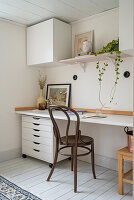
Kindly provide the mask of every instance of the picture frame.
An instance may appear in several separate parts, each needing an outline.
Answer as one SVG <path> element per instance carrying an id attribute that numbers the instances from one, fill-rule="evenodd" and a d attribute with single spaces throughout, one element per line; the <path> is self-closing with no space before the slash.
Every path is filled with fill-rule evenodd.
<path id="1" fill-rule="evenodd" d="M 57 105 L 61 105 L 69 107 L 70 105 L 71 89 L 71 84 L 69 83 L 65 83 L 67 84 L 47 84 L 47 86 L 46 99 L 50 102 L 47 104 L 52 105 L 50 104 Z"/>
<path id="2" fill-rule="evenodd" d="M 75 36 L 74 52 L 75 57 L 79 56 L 84 55 L 92 54 L 93 48 L 93 29 L 92 31 L 76 35 Z"/>

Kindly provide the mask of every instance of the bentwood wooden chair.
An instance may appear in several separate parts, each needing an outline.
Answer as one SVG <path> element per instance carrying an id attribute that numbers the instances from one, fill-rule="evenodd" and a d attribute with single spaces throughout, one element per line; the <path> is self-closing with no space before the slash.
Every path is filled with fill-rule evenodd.
<path id="1" fill-rule="evenodd" d="M 78 113 L 74 110 L 70 108 L 64 106 L 60 106 L 51 105 L 48 109 L 53 125 L 53 129 L 56 140 L 56 145 L 54 162 L 51 170 L 47 179 L 47 181 L 49 181 L 52 175 L 57 161 L 58 155 L 58 153 L 65 156 L 71 156 L 71 168 L 72 172 L 74 169 L 74 192 L 77 192 L 77 157 L 80 156 L 85 156 L 91 153 L 92 169 L 92 171 L 94 179 L 96 179 L 94 163 L 94 139 L 88 136 L 81 135 L 81 132 L 79 128 L 80 126 L 80 119 Z M 54 110 L 58 110 L 63 112 L 67 118 L 67 123 L 65 136 L 61 136 L 58 125 L 54 117 L 53 112 Z M 74 135 L 69 135 L 70 120 L 70 116 L 67 111 L 71 111 L 76 117 L 76 127 L 74 131 Z M 71 148 L 71 154 L 64 154 L 60 151 L 63 149 L 66 149 L 64 148 Z M 80 154 L 77 154 L 78 147 L 81 148 L 83 148 L 87 150 L 88 151 Z M 86 146 L 90 145 L 90 148 Z M 61 145 L 61 147 L 58 146 Z"/>

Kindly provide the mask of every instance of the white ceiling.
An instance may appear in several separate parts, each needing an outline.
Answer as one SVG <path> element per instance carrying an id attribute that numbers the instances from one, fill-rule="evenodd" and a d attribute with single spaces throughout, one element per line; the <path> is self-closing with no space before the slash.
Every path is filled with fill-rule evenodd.
<path id="1" fill-rule="evenodd" d="M 89 16 L 103 12 L 107 10 L 112 9 L 118 7 L 119 1 L 120 0 L 0 0 L 0 18 L 8 19 L 9 20 L 26 25 L 31 25 L 50 18 L 55 17 L 64 21 L 68 22 L 72 22 Z"/>

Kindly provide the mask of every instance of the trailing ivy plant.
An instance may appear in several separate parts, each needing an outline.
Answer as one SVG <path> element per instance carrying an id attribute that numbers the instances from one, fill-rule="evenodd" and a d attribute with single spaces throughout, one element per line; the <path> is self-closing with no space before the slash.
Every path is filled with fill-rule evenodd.
<path id="1" fill-rule="evenodd" d="M 120 56 L 121 52 L 119 50 L 119 38 L 118 40 L 114 40 L 106 45 L 106 46 L 103 47 L 103 49 L 95 54 L 96 56 L 100 54 L 109 53 L 113 54 L 113 52 L 115 52 L 114 67 L 115 74 L 115 78 L 113 86 L 111 90 L 110 97 L 110 98 L 109 102 L 111 103 L 113 102 L 116 90 L 117 84 L 119 80 L 119 76 L 120 72 L 119 71 L 120 63 L 124 62 L 123 61 Z M 105 72 L 108 66 L 108 63 L 104 62 L 104 64 L 101 68 L 100 65 L 99 60 L 97 63 L 96 70 L 97 68 L 99 72 L 98 76 L 99 84 L 99 101 L 102 107 L 101 109 L 103 109 L 105 107 L 106 103 L 103 103 L 101 99 L 102 84 L 102 80 Z"/>

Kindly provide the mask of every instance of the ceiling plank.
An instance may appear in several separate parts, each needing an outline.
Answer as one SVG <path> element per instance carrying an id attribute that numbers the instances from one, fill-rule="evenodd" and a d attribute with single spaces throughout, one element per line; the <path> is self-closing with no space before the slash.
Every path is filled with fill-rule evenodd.
<path id="1" fill-rule="evenodd" d="M 39 20 L 40 18 L 40 16 L 36 14 L 31 13 L 24 11 L 21 9 L 16 8 L 13 6 L 7 5 L 9 4 L 1 3 L 0 1 L 0 11 L 3 12 L 11 14 L 9 15 L 14 15 L 14 16 L 22 18 L 30 21 L 31 20 Z"/>
<path id="2" fill-rule="evenodd" d="M 97 5 L 95 6 L 100 6 L 98 7 L 103 8 L 103 11 L 115 8 L 119 7 L 119 0 L 88 0 L 91 2 L 95 4 Z"/>
<path id="3" fill-rule="evenodd" d="M 58 17 L 70 22 L 87 16 L 87 14 L 82 13 L 77 10 L 78 9 L 73 8 L 70 6 L 58 0 L 26 0 L 29 2 L 39 6 L 48 10 L 51 12 L 55 13 Z"/>
<path id="4" fill-rule="evenodd" d="M 17 17 L 12 15 L 11 14 L 0 11 L 0 18 L 6 20 L 7 20 L 21 24 L 25 25 L 29 25 L 27 24 L 32 23 L 22 18 Z"/>
<path id="5" fill-rule="evenodd" d="M 18 8 L 26 12 L 33 13 L 31 14 L 37 15 L 41 17 L 47 17 L 47 18 L 52 16 L 53 14 L 53 13 L 49 11 L 44 8 L 42 8 L 33 4 L 30 3 L 24 0 L 23 1 L 21 0 L 16 0 L 18 1 L 14 0 L 0 0 L 0 3 L 2 3 L 6 4 L 15 8 Z"/>
<path id="6" fill-rule="evenodd" d="M 93 15 L 99 12 L 101 12 L 104 10 L 98 6 L 95 6 L 97 5 L 93 3 L 88 0 L 84 0 L 80 1 L 82 0 L 77 0 L 77 2 L 76 4 L 76 0 L 67 0 L 69 1 L 64 0 L 60 0 L 60 1 L 65 3 L 66 4 L 71 6 L 76 9 L 80 12 L 86 13 L 88 16 L 91 15 Z"/>

